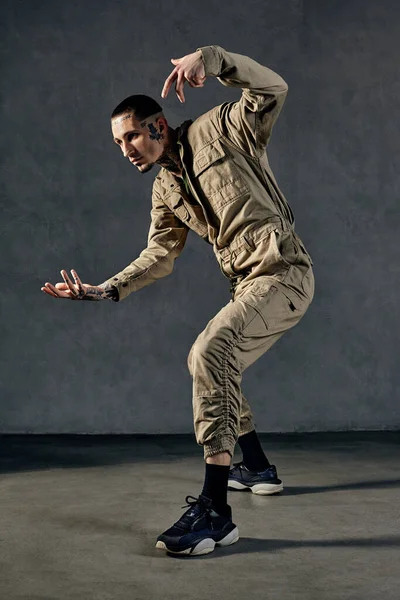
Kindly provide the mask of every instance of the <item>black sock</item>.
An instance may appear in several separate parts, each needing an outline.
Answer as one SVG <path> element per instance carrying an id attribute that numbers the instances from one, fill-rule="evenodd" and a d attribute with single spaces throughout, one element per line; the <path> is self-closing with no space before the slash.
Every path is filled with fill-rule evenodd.
<path id="1" fill-rule="evenodd" d="M 243 461 L 246 467 L 251 471 L 259 472 L 267 469 L 270 465 L 270 464 L 262 448 L 256 432 L 255 430 L 250 432 L 239 437 L 238 442 L 243 454 Z"/>
<path id="2" fill-rule="evenodd" d="M 227 504 L 227 489 L 230 466 L 226 466 L 206 463 L 205 467 L 205 479 L 202 494 L 207 497 L 210 498 L 215 508 L 219 514 L 225 514 L 229 513 L 229 508 Z"/>

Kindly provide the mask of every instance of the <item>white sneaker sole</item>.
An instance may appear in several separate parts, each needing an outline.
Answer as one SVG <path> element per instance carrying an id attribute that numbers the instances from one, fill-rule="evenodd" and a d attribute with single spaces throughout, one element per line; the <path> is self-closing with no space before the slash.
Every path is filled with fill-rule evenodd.
<path id="1" fill-rule="evenodd" d="M 202 555 L 210 553 L 215 549 L 215 546 L 226 546 L 231 545 L 235 543 L 239 540 L 239 531 L 236 526 L 227 536 L 221 540 L 217 542 L 210 538 L 203 539 L 193 548 L 188 548 L 184 550 L 180 551 L 175 551 L 169 550 L 166 546 L 164 542 L 160 541 L 156 542 L 156 548 L 164 550 L 172 554 L 181 555 L 189 555 L 193 556 L 198 555 Z"/>
<path id="2" fill-rule="evenodd" d="M 250 486 L 243 484 L 234 480 L 229 480 L 228 485 L 228 489 L 243 490 L 250 489 L 253 494 L 260 495 L 272 495 L 280 492 L 284 490 L 283 483 L 279 484 L 257 484 Z"/>

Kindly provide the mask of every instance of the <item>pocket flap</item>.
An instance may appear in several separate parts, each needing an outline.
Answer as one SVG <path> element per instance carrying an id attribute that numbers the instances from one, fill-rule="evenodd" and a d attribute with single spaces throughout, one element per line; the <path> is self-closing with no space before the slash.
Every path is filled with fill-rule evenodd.
<path id="1" fill-rule="evenodd" d="M 174 210 L 174 212 L 178 218 L 182 221 L 186 221 L 188 220 L 190 216 L 188 211 L 186 207 L 182 204 L 183 205 L 177 206 Z"/>
<path id="2" fill-rule="evenodd" d="M 221 159 L 223 159 L 227 156 L 220 141 L 218 139 L 213 142 L 201 150 L 194 156 L 193 163 L 193 172 L 196 177 L 199 175 L 212 164 Z"/>

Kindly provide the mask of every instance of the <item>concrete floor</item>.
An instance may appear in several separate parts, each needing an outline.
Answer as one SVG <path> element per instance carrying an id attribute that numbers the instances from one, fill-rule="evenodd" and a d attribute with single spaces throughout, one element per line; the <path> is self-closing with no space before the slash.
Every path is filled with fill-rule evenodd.
<path id="1" fill-rule="evenodd" d="M 198 495 L 201 490 L 204 468 L 201 450 L 190 436 L 0 436 L 1 465 L 0 494 L 0 600 L 167 600 L 222 599 L 371 600 L 400 598 L 400 433 L 381 433 L 282 435 L 262 435 L 261 439 L 271 461 L 275 463 L 286 487 L 282 495 L 271 497 L 258 497 L 246 492 L 230 492 L 229 499 L 241 537 L 239 543 L 227 548 L 217 548 L 212 554 L 195 558 L 173 558 L 154 548 L 155 538 L 183 513 L 186 494 Z"/>

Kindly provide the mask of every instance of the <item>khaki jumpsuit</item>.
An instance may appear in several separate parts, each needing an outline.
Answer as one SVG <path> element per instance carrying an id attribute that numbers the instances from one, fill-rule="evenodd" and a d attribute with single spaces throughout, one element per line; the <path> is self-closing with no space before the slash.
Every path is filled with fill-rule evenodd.
<path id="1" fill-rule="evenodd" d="M 216 76 L 223 85 L 243 89 L 240 100 L 217 106 L 194 121 L 186 121 L 177 129 L 179 150 L 183 166 L 183 181 L 162 167 L 153 184 L 151 220 L 147 246 L 136 260 L 102 284 L 116 286 L 120 300 L 172 272 L 175 260 L 183 249 L 190 228 L 212 246 L 221 270 L 231 281 L 232 298 L 209 323 L 195 341 L 188 358 L 188 366 L 193 379 L 193 400 L 194 426 L 197 442 L 204 447 L 205 458 L 227 450 L 232 456 L 237 437 L 254 430 L 251 409 L 240 389 L 243 371 L 263 354 L 289 329 L 298 323 L 312 301 L 314 290 L 314 279 L 311 258 L 294 230 L 293 214 L 270 169 L 266 149 L 274 123 L 280 113 L 289 87 L 279 75 L 248 57 L 226 51 L 221 46 L 201 47 L 206 76 Z"/>

